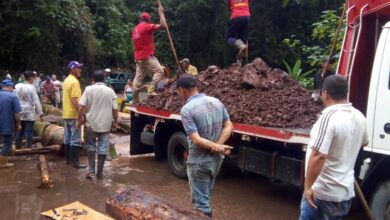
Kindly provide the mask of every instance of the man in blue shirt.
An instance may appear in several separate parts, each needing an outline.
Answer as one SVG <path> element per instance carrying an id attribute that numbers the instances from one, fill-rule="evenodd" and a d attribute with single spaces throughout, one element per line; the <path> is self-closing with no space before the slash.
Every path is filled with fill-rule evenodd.
<path id="1" fill-rule="evenodd" d="M 223 161 L 224 155 L 229 155 L 232 147 L 224 144 L 230 136 L 232 131 L 233 126 L 231 122 L 227 111 L 224 105 L 216 98 L 207 96 L 199 93 L 196 87 L 196 79 L 186 73 L 177 80 L 177 87 L 180 95 L 186 102 L 181 111 L 182 122 L 189 139 L 189 156 L 187 160 L 187 173 L 190 185 L 193 207 L 197 210 L 211 217 L 212 213 L 210 202 L 211 193 L 214 186 L 215 180 Z"/>
<path id="2" fill-rule="evenodd" d="M 0 166 L 7 166 L 12 165 L 7 163 L 5 156 L 10 154 L 12 150 L 12 135 L 14 131 L 14 126 L 16 123 L 16 127 L 19 131 L 21 127 L 19 113 L 21 110 L 19 102 L 17 96 L 12 93 L 14 85 L 11 80 L 7 79 L 2 81 L 2 90 L 0 90 L 0 134 L 3 138 L 3 147 L 0 153 Z"/>

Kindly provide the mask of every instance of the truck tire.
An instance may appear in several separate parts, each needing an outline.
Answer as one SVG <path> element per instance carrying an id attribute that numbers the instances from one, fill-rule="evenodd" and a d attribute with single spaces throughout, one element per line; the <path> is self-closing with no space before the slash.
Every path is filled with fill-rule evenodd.
<path id="1" fill-rule="evenodd" d="M 188 145 L 187 136 L 182 132 L 177 132 L 173 134 L 172 135 L 169 140 L 167 150 L 167 155 L 170 168 L 174 175 L 180 178 L 185 179 L 187 178 L 186 165 L 186 152 L 188 155 L 188 150 L 189 146 Z"/>
<path id="2" fill-rule="evenodd" d="M 379 186 L 374 193 L 371 200 L 371 204 L 370 206 L 374 219 L 381 220 L 390 220 L 390 180 L 387 180 L 379 185 Z"/>

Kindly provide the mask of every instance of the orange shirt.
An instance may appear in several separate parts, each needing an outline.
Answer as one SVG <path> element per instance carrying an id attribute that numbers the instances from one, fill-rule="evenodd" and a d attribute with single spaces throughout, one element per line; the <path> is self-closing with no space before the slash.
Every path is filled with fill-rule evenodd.
<path id="1" fill-rule="evenodd" d="M 231 13 L 231 19 L 238 17 L 246 16 L 250 16 L 249 1 L 250 0 L 229 0 L 229 4 Z"/>

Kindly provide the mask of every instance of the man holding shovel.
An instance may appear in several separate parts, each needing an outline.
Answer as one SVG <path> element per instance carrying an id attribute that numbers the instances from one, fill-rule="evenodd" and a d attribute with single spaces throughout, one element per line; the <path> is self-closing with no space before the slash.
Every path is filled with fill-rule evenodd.
<path id="1" fill-rule="evenodd" d="M 158 81 L 162 79 L 164 74 L 164 70 L 155 56 L 155 52 L 153 34 L 158 30 L 167 28 L 167 25 L 164 14 L 164 10 L 162 6 L 159 6 L 158 12 L 160 19 L 160 24 L 151 24 L 151 15 L 145 12 L 141 13 L 140 18 L 140 23 L 132 30 L 131 34 L 131 38 L 134 44 L 134 57 L 136 64 L 136 73 L 133 84 L 133 93 L 134 95 L 133 100 L 134 105 L 139 103 L 139 95 L 145 76 L 149 73 L 154 73 L 153 78 L 148 88 L 148 95 L 151 96 L 158 94 L 155 92 L 156 86 Z"/>

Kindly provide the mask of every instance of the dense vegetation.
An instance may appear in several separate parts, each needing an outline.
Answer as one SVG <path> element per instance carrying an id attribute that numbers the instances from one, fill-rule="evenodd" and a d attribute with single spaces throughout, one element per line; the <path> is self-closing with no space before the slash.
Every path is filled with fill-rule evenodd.
<path id="1" fill-rule="evenodd" d="M 31 69 L 46 73 L 63 73 L 68 60 L 79 60 L 86 64 L 86 70 L 89 74 L 93 69 L 107 67 L 133 68 L 134 64 L 132 52 L 132 44 L 129 38 L 129 32 L 137 24 L 140 11 L 152 12 L 152 19 L 158 23 L 158 17 L 156 11 L 157 5 L 156 1 L 94 0 L 2 0 L 0 10 L 0 68 L 3 76 L 5 71 L 17 73 L 26 69 Z M 339 9 L 342 4 L 340 0 L 265 0 L 261 1 L 251 1 L 252 20 L 250 38 L 250 58 L 261 56 L 267 63 L 284 68 L 283 61 L 293 65 L 297 59 L 302 59 L 303 67 L 309 68 L 310 64 L 318 65 L 308 58 L 312 55 L 301 51 L 302 46 L 294 47 L 291 43 L 297 42 L 312 49 L 312 53 L 318 53 L 314 46 L 322 47 L 320 53 L 325 54 L 331 38 L 319 38 L 314 35 L 312 24 L 324 20 L 321 15 L 326 16 L 332 25 L 320 25 L 320 27 L 328 28 L 332 34 L 335 28 L 334 21 L 339 13 L 330 11 L 331 15 L 326 15 L 323 11 Z M 229 18 L 226 1 L 216 0 L 162 0 L 168 21 L 178 54 L 180 58 L 189 57 L 193 63 L 203 69 L 209 64 L 216 64 L 224 67 L 234 60 L 233 50 L 225 42 L 224 35 L 226 24 Z M 166 34 L 162 31 L 156 34 L 157 55 L 161 62 L 168 65 L 174 65 Z"/>

